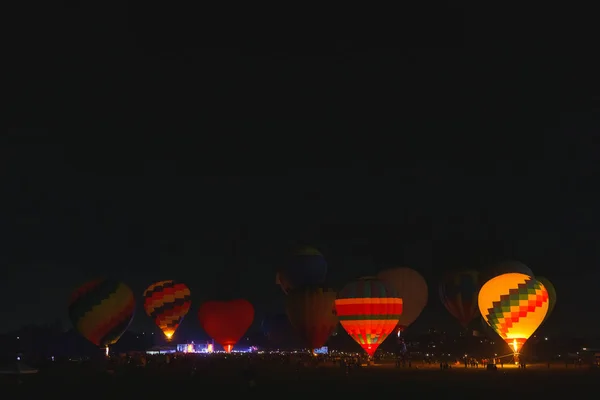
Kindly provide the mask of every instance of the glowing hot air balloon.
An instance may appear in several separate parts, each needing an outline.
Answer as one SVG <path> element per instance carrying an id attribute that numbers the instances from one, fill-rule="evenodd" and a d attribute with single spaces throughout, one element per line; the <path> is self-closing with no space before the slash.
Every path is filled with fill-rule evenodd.
<path id="1" fill-rule="evenodd" d="M 286 308 L 287 314 L 292 325 L 306 344 L 312 350 L 323 346 L 334 331 L 337 325 L 338 321 L 335 310 L 335 301 L 337 293 L 334 290 L 317 287 L 305 287 L 296 289 L 289 293 L 286 299 Z"/>
<path id="2" fill-rule="evenodd" d="M 459 322 L 462 326 L 466 329 L 471 321 L 478 315 L 478 306 L 477 308 L 479 285 L 479 272 L 467 270 L 465 271 L 460 271 L 447 274 L 440 284 L 439 288 L 440 298 L 446 308 Z"/>
<path id="3" fill-rule="evenodd" d="M 403 301 L 403 310 L 400 316 L 397 328 L 400 333 L 416 320 L 426 305 L 428 300 L 428 287 L 426 281 L 420 273 L 410 268 L 400 267 L 402 268 L 393 268 L 382 271 L 377 275 L 377 278 L 387 281 L 396 293 Z"/>
<path id="4" fill-rule="evenodd" d="M 550 316 L 553 311 L 556 304 L 557 298 L 556 290 L 554 286 L 547 278 L 540 276 L 536 276 L 537 280 L 542 283 L 548 292 L 549 304 L 548 311 L 545 318 L 543 322 L 545 322 Z"/>
<path id="5" fill-rule="evenodd" d="M 276 273 L 276 283 L 280 285 L 286 295 L 292 288 L 307 286 L 314 286 L 323 284 L 325 280 L 327 272 L 327 264 L 322 254 L 316 249 L 312 247 L 306 246 L 295 250 L 284 266 Z"/>
<path id="6" fill-rule="evenodd" d="M 205 332 L 222 346 L 227 353 L 231 352 L 234 346 L 243 336 L 253 323 L 254 317 L 254 308 L 251 303 L 244 299 L 239 299 L 226 302 L 218 301 L 209 301 L 202 304 L 198 311 L 198 317 L 201 325 Z"/>
<path id="7" fill-rule="evenodd" d="M 529 337 L 533 334 L 543 321 L 548 311 L 549 304 L 548 292 L 542 283 L 528 275 L 517 273 L 508 273 L 495 277 L 488 281 L 481 287 L 478 298 L 479 309 L 484 319 L 509 346 L 512 350 L 516 361 L 522 347 Z"/>
<path id="8" fill-rule="evenodd" d="M 189 288 L 184 284 L 169 280 L 155 283 L 149 286 L 145 291 L 143 295 L 144 299 L 144 308 L 148 316 L 152 318 L 168 340 L 170 340 L 188 312 L 191 305 L 191 294 Z"/>
<path id="9" fill-rule="evenodd" d="M 71 296 L 68 307 L 68 314 L 75 329 L 85 338 L 97 346 L 105 347 L 108 356 L 108 346 L 117 342 L 121 336 L 127 329 L 133 318 L 135 310 L 135 300 L 132 290 L 122 282 L 110 279 L 99 279 L 87 283 L 78 288 Z"/>
<path id="10" fill-rule="evenodd" d="M 366 351 L 369 356 L 373 356 L 378 347 L 394 330 L 403 311 L 403 299 L 399 298 L 393 288 L 387 282 L 374 278 L 362 278 L 349 284 L 343 288 L 335 301 L 335 305 L 338 317 L 342 326 L 355 341 Z"/>

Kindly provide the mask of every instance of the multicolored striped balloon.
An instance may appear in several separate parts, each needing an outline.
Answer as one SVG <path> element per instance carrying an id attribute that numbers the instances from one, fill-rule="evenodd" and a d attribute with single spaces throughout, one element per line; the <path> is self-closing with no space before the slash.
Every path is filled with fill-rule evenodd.
<path id="1" fill-rule="evenodd" d="M 394 330 L 402 313 L 403 302 L 388 283 L 373 277 L 359 279 L 346 285 L 338 295 L 335 304 L 337 314 L 342 326 L 355 341 L 366 351 L 369 356 L 373 356 L 378 347 Z"/>
<path id="2" fill-rule="evenodd" d="M 191 305 L 191 295 L 190 290 L 185 284 L 176 282 L 171 280 L 157 282 L 151 285 L 146 289 L 143 295 L 144 299 L 144 308 L 148 316 L 152 318 L 164 334 L 167 340 L 171 340 L 174 334 L 188 312 Z"/>
<path id="3" fill-rule="evenodd" d="M 135 310 L 135 300 L 133 292 L 126 284 L 115 280 L 107 279 L 100 279 L 86 283 L 76 290 L 71 296 L 68 307 L 68 314 L 73 325 L 80 334 L 97 346 L 108 346 L 117 342 L 121 336 L 127 329 L 133 318 Z"/>

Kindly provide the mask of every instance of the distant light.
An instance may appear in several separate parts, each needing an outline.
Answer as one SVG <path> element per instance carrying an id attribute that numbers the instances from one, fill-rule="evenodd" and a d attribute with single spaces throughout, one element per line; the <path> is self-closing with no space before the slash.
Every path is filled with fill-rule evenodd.
<path id="1" fill-rule="evenodd" d="M 15 338 L 18 340 L 21 338 L 18 336 Z"/>
<path id="2" fill-rule="evenodd" d="M 544 340 L 547 341 L 548 339 L 548 337 L 545 337 Z"/>
<path id="3" fill-rule="evenodd" d="M 55 360 L 54 356 L 51 356 L 51 360 L 54 361 L 55 361 Z"/>
<path id="4" fill-rule="evenodd" d="M 17 356 L 17 361 L 20 361 L 21 360 L 20 356 Z"/>

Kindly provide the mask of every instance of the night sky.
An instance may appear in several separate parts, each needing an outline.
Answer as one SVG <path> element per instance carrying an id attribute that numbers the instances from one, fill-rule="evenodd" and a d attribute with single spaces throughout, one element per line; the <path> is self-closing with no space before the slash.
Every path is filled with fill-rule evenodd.
<path id="1" fill-rule="evenodd" d="M 458 325 L 438 301 L 437 285 L 440 274 L 451 268 L 479 268 L 496 261 L 516 258 L 554 282 L 558 295 L 557 307 L 544 329 L 551 334 L 600 335 L 600 323 L 588 313 L 600 306 L 596 290 L 599 264 L 598 115 L 587 77 L 592 69 L 583 56 L 554 48 L 562 43 L 537 41 L 538 51 L 527 51 L 528 43 L 505 44 L 497 34 L 484 49 L 477 34 L 466 32 L 461 9 L 444 9 L 396 25 L 328 35 L 323 21 L 308 33 L 289 28 L 280 20 L 274 30 L 207 15 L 197 20 L 186 11 L 138 5 L 111 9 L 69 2 L 31 12 L 18 21 L 9 49 L 11 73 L 8 134 L 2 134 L 0 214 L 0 331 L 9 331 L 24 324 L 66 319 L 66 302 L 71 291 L 88 279 L 109 275 L 126 281 L 139 295 L 154 280 L 179 279 L 190 286 L 195 304 L 181 329 L 199 329 L 195 313 L 201 300 L 246 297 L 256 306 L 258 324 L 266 313 L 282 311 L 283 295 L 275 283 L 275 271 L 292 245 L 313 243 L 329 261 L 329 281 L 338 287 L 354 277 L 376 274 L 384 266 L 410 266 L 422 272 L 430 284 L 430 302 L 414 329 L 437 327 L 458 330 Z M 139 308 L 132 329 L 151 329 L 152 323 Z"/>

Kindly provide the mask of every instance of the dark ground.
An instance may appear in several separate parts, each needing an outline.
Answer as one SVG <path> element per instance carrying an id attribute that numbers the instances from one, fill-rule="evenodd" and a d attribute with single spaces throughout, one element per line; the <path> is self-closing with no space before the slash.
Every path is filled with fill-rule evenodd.
<path id="1" fill-rule="evenodd" d="M 33 399 L 42 396 L 60 396 L 64 398 L 110 398 L 114 399 L 143 398 L 170 399 L 193 396 L 203 397 L 225 396 L 231 394 L 270 394 L 277 396 L 303 395 L 308 394 L 357 398 L 387 397 L 394 393 L 451 398 L 519 398 L 530 399 L 559 394 L 563 396 L 574 390 L 578 393 L 592 393 L 600 378 L 600 371 L 589 367 L 573 368 L 548 368 L 532 366 L 526 370 L 506 368 L 495 371 L 457 367 L 443 371 L 434 367 L 405 369 L 379 365 L 346 371 L 336 366 L 309 367 L 255 363 L 250 373 L 245 365 L 222 362 L 218 365 L 201 365 L 196 367 L 163 365 L 152 368 L 121 368 L 109 373 L 103 370 L 88 367 L 43 369 L 36 375 L 23 376 L 18 384 L 16 377 L 1 376 L 2 398 L 22 398 Z M 257 386 L 250 387 L 248 381 L 254 377 Z"/>

